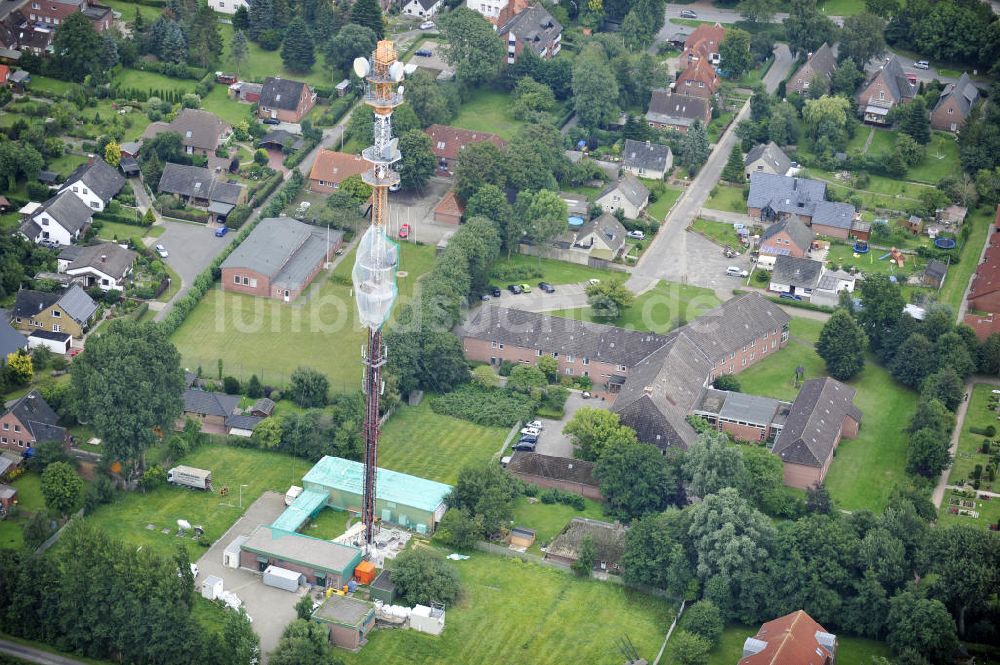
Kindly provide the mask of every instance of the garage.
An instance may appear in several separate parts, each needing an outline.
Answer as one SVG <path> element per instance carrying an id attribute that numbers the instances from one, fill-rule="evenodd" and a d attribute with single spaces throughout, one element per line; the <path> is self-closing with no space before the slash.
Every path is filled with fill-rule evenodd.
<path id="1" fill-rule="evenodd" d="M 38 330 L 28 335 L 28 347 L 31 349 L 44 346 L 53 352 L 63 355 L 70 351 L 72 340 L 72 336 L 67 333 L 48 331 L 42 330 Z"/>

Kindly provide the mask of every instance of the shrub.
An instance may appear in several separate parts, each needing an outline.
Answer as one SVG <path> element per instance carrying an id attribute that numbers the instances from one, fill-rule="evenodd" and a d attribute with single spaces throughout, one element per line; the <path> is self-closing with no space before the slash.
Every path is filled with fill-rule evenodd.
<path id="1" fill-rule="evenodd" d="M 504 282 L 518 282 L 542 277 L 542 273 L 537 267 L 528 265 L 503 265 L 495 268 L 492 273 L 493 279 Z"/>
<path id="2" fill-rule="evenodd" d="M 226 394 L 231 395 L 236 395 L 240 393 L 240 384 L 239 380 L 231 376 L 226 376 L 223 380 L 223 389 Z"/>
<path id="3" fill-rule="evenodd" d="M 435 413 L 455 417 L 486 426 L 511 427 L 517 423 L 529 421 L 534 413 L 536 404 L 528 395 L 498 390 L 488 390 L 472 385 L 466 385 L 453 392 L 434 398 L 431 403 L 431 408 Z"/>
<path id="4" fill-rule="evenodd" d="M 985 427 L 970 426 L 969 431 L 973 434 L 975 434 L 987 437 L 992 437 L 996 435 L 996 427 L 992 424 Z"/>
<path id="5" fill-rule="evenodd" d="M 736 392 L 740 392 L 741 385 L 737 377 L 731 374 L 723 374 L 715 379 L 713 383 L 713 387 L 719 390 L 722 390 Z"/>
<path id="6" fill-rule="evenodd" d="M 450 606 L 457 600 L 459 593 L 459 580 L 457 571 L 449 565 L 441 554 L 431 549 L 420 548 L 404 551 L 398 555 L 392 568 L 393 581 L 402 600 L 408 605 L 440 603 Z"/>

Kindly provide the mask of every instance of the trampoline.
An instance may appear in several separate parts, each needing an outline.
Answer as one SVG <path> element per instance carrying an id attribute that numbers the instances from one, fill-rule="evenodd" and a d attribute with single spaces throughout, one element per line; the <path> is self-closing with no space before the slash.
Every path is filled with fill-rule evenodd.
<path id="1" fill-rule="evenodd" d="M 957 246 L 956 240 L 954 238 L 944 237 L 939 237 L 935 239 L 934 243 L 937 248 L 946 250 L 953 249 Z"/>
<path id="2" fill-rule="evenodd" d="M 584 221 L 582 217 L 576 216 L 570 216 L 568 219 L 569 227 L 577 229 L 584 225 Z"/>
<path id="3" fill-rule="evenodd" d="M 869 252 L 869 247 L 867 241 L 856 241 L 853 247 L 853 251 L 858 254 L 865 254 Z"/>

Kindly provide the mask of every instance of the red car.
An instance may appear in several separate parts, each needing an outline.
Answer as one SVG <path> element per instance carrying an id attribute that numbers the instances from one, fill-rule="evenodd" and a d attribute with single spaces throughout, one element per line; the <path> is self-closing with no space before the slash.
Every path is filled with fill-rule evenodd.
<path id="1" fill-rule="evenodd" d="M 75 358 L 78 355 L 83 352 L 83 349 L 78 347 L 74 347 L 69 350 L 68 354 L 71 358 Z"/>
<path id="2" fill-rule="evenodd" d="M 404 239 L 409 237 L 412 230 L 412 228 L 409 223 L 405 223 L 401 225 L 398 233 L 399 237 Z"/>

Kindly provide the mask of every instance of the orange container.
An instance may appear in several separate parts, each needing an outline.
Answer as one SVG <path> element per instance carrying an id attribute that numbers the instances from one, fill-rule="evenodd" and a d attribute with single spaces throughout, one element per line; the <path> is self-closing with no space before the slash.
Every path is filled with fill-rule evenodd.
<path id="1" fill-rule="evenodd" d="M 360 584 L 367 585 L 371 583 L 376 576 L 376 569 L 373 563 L 369 561 L 363 561 L 355 568 L 354 575 Z"/>

